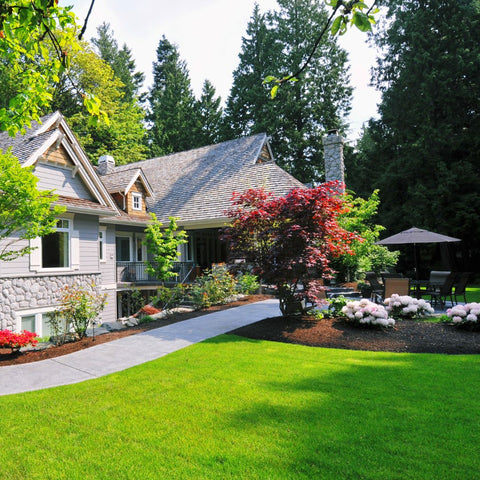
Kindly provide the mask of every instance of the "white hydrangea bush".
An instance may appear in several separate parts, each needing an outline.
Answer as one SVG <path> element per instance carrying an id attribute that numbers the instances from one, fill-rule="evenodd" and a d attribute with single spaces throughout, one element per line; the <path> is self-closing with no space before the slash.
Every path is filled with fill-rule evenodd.
<path id="1" fill-rule="evenodd" d="M 367 299 L 363 299 L 355 301 L 349 301 L 342 309 L 342 313 L 351 321 L 363 325 L 371 325 L 385 327 L 393 327 L 395 324 L 395 320 L 389 317 L 388 313 L 384 306 L 376 304 Z"/>
<path id="2" fill-rule="evenodd" d="M 385 299 L 384 303 L 387 311 L 394 319 L 412 319 L 435 313 L 432 307 L 431 304 L 423 299 L 418 299 L 405 295 L 401 296 L 397 294 L 392 294 L 390 298 Z"/>
<path id="3" fill-rule="evenodd" d="M 459 325 L 480 325 L 480 303 L 473 302 L 462 305 L 457 305 L 452 308 L 447 309 L 447 316 L 451 319 L 454 324 Z"/>

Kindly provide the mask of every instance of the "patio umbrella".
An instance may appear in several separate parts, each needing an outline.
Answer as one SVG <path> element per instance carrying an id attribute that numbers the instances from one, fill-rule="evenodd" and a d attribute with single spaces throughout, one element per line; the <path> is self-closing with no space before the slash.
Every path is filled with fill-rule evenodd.
<path id="1" fill-rule="evenodd" d="M 457 242 L 461 241 L 460 239 L 440 234 L 426 230 L 413 227 L 379 241 L 375 242 L 376 244 L 383 245 L 413 244 L 414 248 L 414 253 L 415 271 L 418 278 L 418 258 L 416 250 L 416 245 L 426 243 L 436 243 Z"/>

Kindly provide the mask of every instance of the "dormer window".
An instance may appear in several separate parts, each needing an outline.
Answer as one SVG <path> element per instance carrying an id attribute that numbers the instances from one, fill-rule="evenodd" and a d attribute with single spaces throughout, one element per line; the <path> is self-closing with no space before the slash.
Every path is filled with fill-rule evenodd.
<path id="1" fill-rule="evenodd" d="M 136 193 L 132 193 L 132 206 L 133 210 L 140 211 L 142 210 L 142 194 Z"/>

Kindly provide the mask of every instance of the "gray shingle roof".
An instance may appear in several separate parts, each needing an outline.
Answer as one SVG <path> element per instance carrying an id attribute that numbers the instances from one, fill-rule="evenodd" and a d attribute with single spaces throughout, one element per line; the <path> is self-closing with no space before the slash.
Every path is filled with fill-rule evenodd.
<path id="1" fill-rule="evenodd" d="M 135 167 L 143 170 L 155 193 L 155 197 L 147 200 L 149 210 L 155 213 L 160 220 L 165 221 L 170 216 L 175 216 L 185 221 L 221 219 L 225 217 L 224 211 L 230 207 L 230 199 L 234 191 L 241 192 L 249 188 L 264 187 L 278 195 L 284 195 L 294 188 L 302 187 L 304 185 L 272 162 L 264 163 L 257 163 L 261 150 L 267 139 L 266 134 L 258 134 L 196 149 L 126 165 L 116 167 L 115 171 L 119 174 Z"/>
<path id="2" fill-rule="evenodd" d="M 134 168 L 132 169 L 124 170 L 115 172 L 110 174 L 103 175 L 100 177 L 103 183 L 107 189 L 109 193 L 124 192 L 131 182 L 133 177 L 135 177 L 142 171 L 138 168 Z"/>
<path id="3" fill-rule="evenodd" d="M 12 152 L 18 159 L 21 164 L 25 163 L 51 136 L 55 135 L 55 130 L 49 131 L 36 135 L 37 130 L 41 127 L 40 123 L 32 120 L 31 128 L 28 128 L 24 136 L 19 133 L 14 137 L 9 136 L 7 132 L 0 132 L 0 148 L 4 153 L 12 146 Z M 45 123 L 52 116 L 56 113 L 52 113 L 41 118 L 42 123 Z"/>

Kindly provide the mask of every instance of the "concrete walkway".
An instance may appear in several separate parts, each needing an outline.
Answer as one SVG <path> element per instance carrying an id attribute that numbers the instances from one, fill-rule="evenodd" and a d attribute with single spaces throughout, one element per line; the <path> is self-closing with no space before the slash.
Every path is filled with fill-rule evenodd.
<path id="1" fill-rule="evenodd" d="M 156 359 L 193 344 L 263 319 L 280 315 L 278 300 L 271 299 L 209 314 L 169 325 L 109 342 L 67 355 L 51 359 L 25 364 L 0 367 L 0 396 L 48 388 L 76 383 L 110 374 Z"/>

